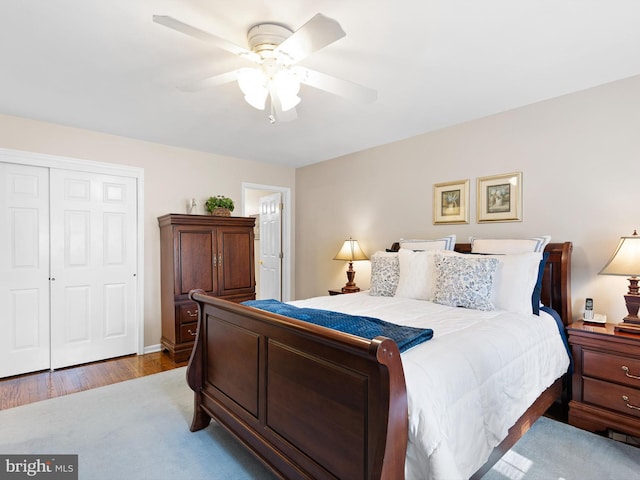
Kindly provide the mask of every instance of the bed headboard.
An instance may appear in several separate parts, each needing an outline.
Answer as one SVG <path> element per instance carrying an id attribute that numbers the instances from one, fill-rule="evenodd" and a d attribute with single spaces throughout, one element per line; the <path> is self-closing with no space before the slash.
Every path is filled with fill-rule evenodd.
<path id="1" fill-rule="evenodd" d="M 556 310 L 560 315 L 565 326 L 572 323 L 571 280 L 571 266 L 572 242 L 564 242 L 562 243 L 550 243 L 545 247 L 545 252 L 549 252 L 549 256 L 545 268 L 543 276 L 541 299 L 543 304 Z M 460 253 L 471 253 L 471 243 L 456 243 L 455 250 Z M 399 244 L 395 242 L 389 251 L 395 251 L 399 250 Z"/>

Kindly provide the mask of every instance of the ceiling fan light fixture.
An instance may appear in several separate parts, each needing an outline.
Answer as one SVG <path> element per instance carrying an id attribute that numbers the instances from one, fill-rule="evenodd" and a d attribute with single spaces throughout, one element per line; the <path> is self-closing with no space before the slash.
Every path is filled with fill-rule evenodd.
<path id="1" fill-rule="evenodd" d="M 251 95 L 245 95 L 244 100 L 250 105 L 255 108 L 259 110 L 264 110 L 266 105 L 266 99 L 268 95 L 268 91 L 264 89 L 264 92 L 257 92 Z"/>
<path id="2" fill-rule="evenodd" d="M 299 104 L 301 100 L 297 95 L 287 96 L 279 95 L 280 102 L 281 106 L 283 112 L 290 110 Z"/>
<path id="3" fill-rule="evenodd" d="M 339 22 L 322 14 L 318 13 L 295 31 L 281 24 L 271 23 L 260 23 L 251 27 L 247 33 L 248 48 L 239 46 L 215 35 L 165 15 L 153 15 L 153 21 L 175 31 L 205 42 L 257 64 L 257 68 L 246 68 L 216 75 L 199 81 L 194 88 L 184 88 L 188 91 L 194 91 L 205 86 L 218 86 L 237 80 L 247 102 L 256 109 L 265 110 L 267 98 L 270 98 L 271 120 L 290 121 L 298 118 L 294 107 L 302 101 L 298 95 L 300 83 L 337 95 L 367 103 L 375 101 L 377 97 L 376 91 L 354 83 L 296 65 L 310 55 L 342 38 L 346 35 Z"/>
<path id="4" fill-rule="evenodd" d="M 288 70 L 284 69 L 279 71 L 275 74 L 272 82 L 275 93 L 278 97 L 282 110 L 287 111 L 293 108 L 300 103 L 301 99 L 297 95 L 300 89 L 300 81 Z"/>
<path id="5" fill-rule="evenodd" d="M 239 87 L 244 94 L 245 101 L 253 107 L 260 110 L 264 110 L 266 102 L 266 99 L 269 93 L 267 86 L 268 79 L 261 70 L 253 68 L 244 68 L 238 71 L 238 83 Z"/>

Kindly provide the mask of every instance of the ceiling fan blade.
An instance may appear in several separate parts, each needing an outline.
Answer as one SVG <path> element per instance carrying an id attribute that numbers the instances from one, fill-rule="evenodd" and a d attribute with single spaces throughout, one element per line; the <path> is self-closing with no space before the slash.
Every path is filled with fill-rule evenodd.
<path id="1" fill-rule="evenodd" d="M 377 91 L 352 82 L 341 79 L 319 72 L 302 67 L 297 66 L 291 68 L 301 83 L 338 95 L 348 99 L 363 103 L 373 103 L 377 98 Z"/>
<path id="2" fill-rule="evenodd" d="M 152 16 L 154 22 L 167 27 L 184 34 L 203 41 L 256 63 L 260 63 L 261 60 L 260 56 L 249 50 L 234 44 L 210 33 L 184 23 L 170 16 L 156 15 Z"/>
<path id="3" fill-rule="evenodd" d="M 193 92 L 205 89 L 211 87 L 219 86 L 225 84 L 238 80 L 238 70 L 234 70 L 232 71 L 209 77 L 192 82 L 188 84 L 182 85 L 178 88 L 183 91 Z"/>
<path id="4" fill-rule="evenodd" d="M 337 21 L 322 14 L 318 13 L 278 46 L 275 50 L 276 54 L 282 54 L 291 59 L 291 63 L 295 63 L 305 58 L 314 52 L 332 43 L 347 35 Z"/>

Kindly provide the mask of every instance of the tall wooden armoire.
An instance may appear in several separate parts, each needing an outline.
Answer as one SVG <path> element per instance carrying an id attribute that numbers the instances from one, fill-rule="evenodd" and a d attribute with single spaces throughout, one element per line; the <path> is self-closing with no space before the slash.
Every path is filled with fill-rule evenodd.
<path id="1" fill-rule="evenodd" d="M 161 241 L 161 275 L 162 347 L 177 363 L 188 359 L 194 343 L 198 316 L 197 305 L 188 299 L 188 293 L 193 289 L 202 289 L 209 295 L 237 302 L 255 299 L 254 234 L 255 218 L 200 215 L 168 214 L 158 218 Z"/>

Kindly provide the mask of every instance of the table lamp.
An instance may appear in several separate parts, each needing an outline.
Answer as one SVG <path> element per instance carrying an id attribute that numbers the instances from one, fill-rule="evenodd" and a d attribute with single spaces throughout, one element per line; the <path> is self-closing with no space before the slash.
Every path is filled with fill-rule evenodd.
<path id="1" fill-rule="evenodd" d="M 357 240 L 353 240 L 351 237 L 346 240 L 339 251 L 334 258 L 334 260 L 341 260 L 350 262 L 347 271 L 347 275 L 348 281 L 342 289 L 342 293 L 351 293 L 360 291 L 360 288 L 355 285 L 354 278 L 356 273 L 353 268 L 353 261 L 368 260 L 368 258 L 364 253 L 360 247 Z"/>
<path id="2" fill-rule="evenodd" d="M 628 293 L 624 296 L 626 303 L 628 314 L 623 320 L 623 323 L 627 323 L 640 325 L 640 319 L 638 315 L 640 304 L 639 286 L 638 286 L 640 271 L 640 237 L 634 229 L 632 236 L 625 236 L 621 238 L 617 247 L 610 259 L 599 274 L 628 276 L 629 284 Z"/>

